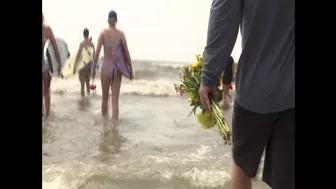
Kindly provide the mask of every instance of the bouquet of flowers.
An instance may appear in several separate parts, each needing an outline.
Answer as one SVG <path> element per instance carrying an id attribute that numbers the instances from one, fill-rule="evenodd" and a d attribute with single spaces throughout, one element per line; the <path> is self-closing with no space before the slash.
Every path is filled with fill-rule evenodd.
<path id="1" fill-rule="evenodd" d="M 200 101 L 199 90 L 201 83 L 201 71 L 204 63 L 204 59 L 200 54 L 195 55 L 197 60 L 194 64 L 182 67 L 180 71 L 180 81 L 174 83 L 175 90 L 181 95 L 185 93 L 189 96 L 188 100 L 191 106 L 193 107 L 189 115 L 189 117 L 192 113 L 197 116 L 199 123 L 206 129 L 214 127 L 217 123 L 219 131 L 224 140 L 225 144 L 231 144 L 231 132 L 227 122 L 224 117 L 219 107 L 217 102 L 218 102 L 222 99 L 222 95 L 218 95 L 218 99 L 211 99 L 211 111 L 209 112 L 204 109 L 201 105 Z M 219 94 L 222 94 L 221 83 L 221 76 L 218 81 L 217 89 Z M 202 112 L 196 115 L 197 108 L 201 108 Z"/>

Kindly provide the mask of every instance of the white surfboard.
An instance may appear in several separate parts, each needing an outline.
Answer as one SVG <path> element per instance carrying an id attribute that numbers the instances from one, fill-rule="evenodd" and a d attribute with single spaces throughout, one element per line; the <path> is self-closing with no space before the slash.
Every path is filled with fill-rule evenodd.
<path id="1" fill-rule="evenodd" d="M 71 77 L 75 75 L 80 71 L 87 65 L 92 62 L 93 58 L 94 48 L 92 47 L 84 47 L 82 50 L 80 59 L 76 66 L 76 70 L 75 67 L 75 62 L 77 54 L 78 53 L 73 53 L 65 63 L 61 71 L 61 77 L 63 78 L 67 78 Z M 75 74 L 74 72 L 75 69 Z"/>
<path id="2" fill-rule="evenodd" d="M 53 46 L 50 40 L 47 40 L 44 47 L 44 56 L 45 62 L 49 71 L 51 75 L 55 76 L 59 75 L 58 70 L 58 66 L 59 66 Z M 61 65 L 63 65 L 66 61 L 68 57 L 69 53 L 68 47 L 66 42 L 63 39 L 59 38 L 55 38 L 56 41 L 60 55 L 61 61 Z"/>

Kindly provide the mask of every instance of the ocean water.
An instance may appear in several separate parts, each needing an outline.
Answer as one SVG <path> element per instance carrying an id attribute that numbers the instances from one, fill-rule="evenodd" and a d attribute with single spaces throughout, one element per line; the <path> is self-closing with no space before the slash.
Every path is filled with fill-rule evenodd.
<path id="1" fill-rule="evenodd" d="M 201 128 L 194 116 L 187 117 L 191 109 L 188 104 L 187 97 L 176 94 L 172 83 L 178 79 L 178 70 L 183 63 L 143 61 L 135 61 L 134 65 L 136 77 L 134 81 L 123 80 L 120 99 L 120 121 L 109 124 L 109 132 L 105 134 L 103 125 L 100 107 L 101 100 L 100 79 L 96 79 L 97 90 L 84 100 L 80 98 L 78 77 L 65 80 L 58 78 L 53 78 L 51 85 L 52 96 L 51 111 L 50 117 L 42 123 L 43 154 L 42 187 L 46 189 L 211 189 L 229 189 L 232 160 L 231 155 L 231 146 L 225 146 L 216 128 L 207 130 Z M 253 183 L 253 188 L 262 189 L 270 188 L 260 181 L 260 173 Z M 231 124 L 232 111 L 229 109 L 223 113 Z"/>

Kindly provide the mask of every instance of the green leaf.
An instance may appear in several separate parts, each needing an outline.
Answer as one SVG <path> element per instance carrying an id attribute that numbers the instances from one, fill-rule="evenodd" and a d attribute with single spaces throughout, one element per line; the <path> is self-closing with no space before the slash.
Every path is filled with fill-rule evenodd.
<path id="1" fill-rule="evenodd" d="M 192 76 L 192 77 L 199 86 L 200 83 L 198 79 L 197 76 Z"/>
<path id="2" fill-rule="evenodd" d="M 193 100 L 190 105 L 191 106 L 195 106 L 196 104 L 197 103 Z"/>
<path id="3" fill-rule="evenodd" d="M 195 88 L 188 88 L 190 89 L 186 89 L 185 92 L 194 92 L 192 93 L 196 92 Z"/>
<path id="4" fill-rule="evenodd" d="M 195 114 L 197 106 L 194 106 L 190 113 L 189 112 L 188 118 L 193 112 Z"/>
<path id="5" fill-rule="evenodd" d="M 196 115 L 196 110 L 198 106 L 199 105 L 195 106 L 195 108 L 193 110 L 194 115 Z"/>
<path id="6" fill-rule="evenodd" d="M 194 82 L 190 81 L 184 81 L 183 84 L 184 82 L 184 86 L 185 84 L 187 88 L 195 88 L 196 86 L 196 84 Z"/>
<path id="7" fill-rule="evenodd" d="M 186 67 L 185 70 L 185 74 L 190 77 L 192 75 L 190 71 L 189 72 L 189 67 Z"/>

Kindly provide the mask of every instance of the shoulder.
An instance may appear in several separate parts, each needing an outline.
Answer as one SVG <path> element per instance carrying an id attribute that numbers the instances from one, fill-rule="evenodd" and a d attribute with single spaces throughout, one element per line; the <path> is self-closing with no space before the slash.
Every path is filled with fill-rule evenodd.
<path id="1" fill-rule="evenodd" d="M 92 41 L 89 41 L 85 44 L 89 47 L 94 47 L 94 45 Z"/>
<path id="2" fill-rule="evenodd" d="M 80 44 L 80 48 L 83 48 L 81 47 L 85 46 L 85 42 L 83 40 Z"/>
<path id="3" fill-rule="evenodd" d="M 104 36 L 105 32 L 106 34 L 106 29 L 103 29 L 99 34 L 100 37 Z"/>
<path id="4" fill-rule="evenodd" d="M 49 33 L 53 31 L 52 30 L 50 26 L 48 25 L 44 25 L 45 31 Z"/>
<path id="5" fill-rule="evenodd" d="M 125 35 L 123 31 L 119 29 L 117 29 L 117 32 L 121 34 L 121 35 Z"/>
<path id="6" fill-rule="evenodd" d="M 125 33 L 121 30 L 117 29 L 117 31 L 121 37 L 121 38 L 125 38 Z"/>

